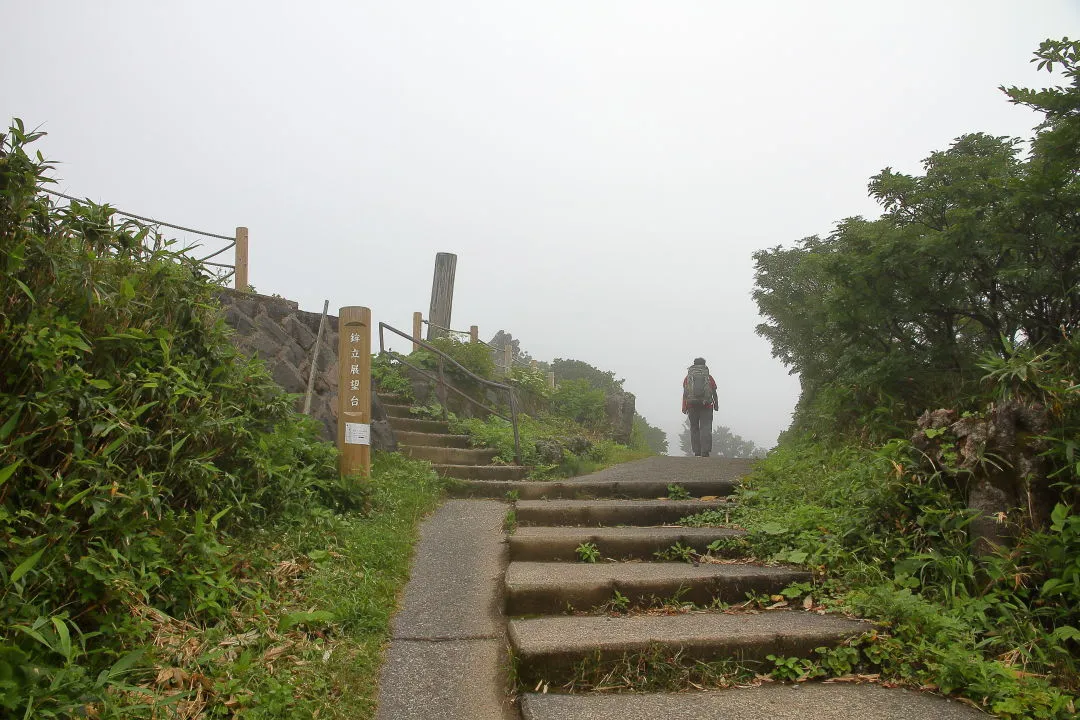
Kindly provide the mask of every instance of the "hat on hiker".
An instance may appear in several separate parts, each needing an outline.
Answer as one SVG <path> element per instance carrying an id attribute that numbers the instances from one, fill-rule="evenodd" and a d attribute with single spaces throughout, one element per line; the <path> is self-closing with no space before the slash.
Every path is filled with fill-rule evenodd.
<path id="1" fill-rule="evenodd" d="M 694 359 L 694 365 L 706 365 L 706 361 L 703 357 L 699 357 Z"/>

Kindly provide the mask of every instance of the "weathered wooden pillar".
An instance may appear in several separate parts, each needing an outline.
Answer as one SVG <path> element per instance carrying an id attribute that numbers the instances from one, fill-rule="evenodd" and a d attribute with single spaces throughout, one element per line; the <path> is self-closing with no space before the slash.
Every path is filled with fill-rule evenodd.
<path id="1" fill-rule="evenodd" d="M 371 437 L 371 315 L 369 307 L 350 306 L 339 309 L 339 350 L 338 354 L 339 382 L 338 445 L 342 453 L 340 470 L 343 475 L 359 473 L 370 477 L 371 463 L 370 451 Z"/>
<path id="2" fill-rule="evenodd" d="M 234 289 L 247 292 L 250 286 L 249 282 L 248 261 L 248 248 L 249 232 L 247 227 L 236 227 L 235 232 L 234 263 Z"/>
<path id="3" fill-rule="evenodd" d="M 475 344 L 479 342 L 478 331 L 478 326 L 472 325 L 470 328 L 470 343 Z"/>
<path id="4" fill-rule="evenodd" d="M 457 256 L 451 253 L 437 253 L 436 257 L 428 322 L 429 321 L 427 339 L 430 340 L 443 335 L 444 331 L 438 328 L 450 328 L 452 309 L 454 282 Z"/>
<path id="5" fill-rule="evenodd" d="M 422 313 L 417 311 L 413 313 L 413 330 L 412 335 L 414 340 L 420 340 L 422 337 L 422 321 L 423 323 Z M 413 344 L 413 351 L 419 350 L 420 346 L 415 342 Z"/>
<path id="6" fill-rule="evenodd" d="M 555 372 L 551 371 L 547 373 L 547 384 L 550 389 L 555 389 L 556 385 L 555 380 Z"/>
<path id="7" fill-rule="evenodd" d="M 503 347 L 504 372 L 507 377 L 511 374 L 512 360 L 512 347 L 509 343 Z"/>

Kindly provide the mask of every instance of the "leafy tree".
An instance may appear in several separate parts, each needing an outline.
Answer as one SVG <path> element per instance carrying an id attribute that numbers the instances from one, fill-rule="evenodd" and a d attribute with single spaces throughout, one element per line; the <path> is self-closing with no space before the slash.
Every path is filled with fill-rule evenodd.
<path id="1" fill-rule="evenodd" d="M 603 371 L 586 362 L 577 360 L 556 358 L 551 364 L 551 369 L 555 372 L 557 380 L 560 384 L 566 380 L 586 380 L 590 386 L 600 389 L 606 392 L 622 392 L 624 379 L 615 379 L 614 371 Z"/>
<path id="2" fill-rule="evenodd" d="M 754 442 L 745 439 L 734 433 L 727 426 L 717 425 L 712 428 L 712 456 L 728 458 L 755 458 L 764 457 L 766 450 L 757 446 Z M 679 437 L 680 448 L 684 455 L 693 456 L 690 434 L 689 421 L 684 419 L 683 427 Z"/>
<path id="3" fill-rule="evenodd" d="M 649 424 L 644 417 L 635 412 L 631 443 L 632 447 L 644 447 L 659 455 L 666 455 L 668 451 L 668 441 L 666 432 Z"/>
<path id="4" fill-rule="evenodd" d="M 1045 42 L 1037 55 L 1041 68 L 1063 67 L 1073 86 L 1041 90 L 1005 89 L 1011 100 L 1043 112 L 1046 118 L 1032 142 L 1030 157 L 1022 159 L 1018 140 L 978 133 L 961 136 L 947 149 L 928 156 L 922 175 L 906 175 L 887 168 L 870 180 L 870 194 L 882 204 L 883 214 L 877 221 L 856 217 L 842 220 L 826 238 L 812 236 L 787 249 L 778 247 L 756 253 L 755 299 L 765 320 L 756 330 L 773 344 L 773 354 L 799 374 L 804 388 L 795 422 L 814 427 L 816 419 L 847 426 L 866 421 L 872 410 L 882 408 L 874 418 L 890 430 L 898 418 L 910 418 L 942 397 L 960 398 L 978 391 L 979 358 L 987 353 L 1007 359 L 1021 344 L 1043 349 L 1073 334 L 1080 325 L 1080 180 L 1080 81 L 1077 70 L 1077 42 Z"/>
<path id="5" fill-rule="evenodd" d="M 606 422 L 605 403 L 605 394 L 603 390 L 593 387 L 584 379 L 561 381 L 552 395 L 552 407 L 557 414 L 592 428 L 600 428 Z"/>

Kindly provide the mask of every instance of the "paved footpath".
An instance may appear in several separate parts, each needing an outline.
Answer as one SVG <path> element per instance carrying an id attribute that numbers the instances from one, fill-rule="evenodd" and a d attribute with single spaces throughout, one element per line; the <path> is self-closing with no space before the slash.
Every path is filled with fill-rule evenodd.
<path id="1" fill-rule="evenodd" d="M 510 720 L 519 717 L 507 692 L 506 628 L 502 612 L 502 584 L 507 561 L 503 524 L 508 504 L 492 501 L 450 500 L 423 523 L 401 609 L 394 619 L 391 645 L 381 672 L 377 720 Z"/>
<path id="2" fill-rule="evenodd" d="M 634 613 L 613 617 L 598 608 L 615 590 L 634 607 L 645 608 L 657 598 L 690 597 L 704 608 L 714 599 L 738 603 L 747 591 L 775 593 L 805 571 L 737 564 L 718 566 L 658 561 L 654 554 L 680 541 L 701 551 L 711 541 L 742 532 L 728 528 L 695 529 L 666 527 L 673 517 L 695 511 L 731 507 L 726 497 L 749 468 L 748 460 L 659 457 L 623 465 L 564 482 L 466 482 L 458 494 L 491 499 L 450 500 L 423 524 L 401 610 L 395 618 L 390 649 L 381 673 L 377 720 L 653 720 L 841 720 L 972 720 L 987 716 L 963 704 L 932 695 L 871 685 L 812 683 L 701 692 L 670 693 L 558 694 L 569 667 L 588 658 L 615 659 L 626 653 L 662 650 L 710 661 L 734 658 L 752 662 L 770 653 L 795 655 L 842 642 L 869 626 L 861 621 L 797 609 L 739 615 L 710 610 L 668 617 Z M 515 653 L 518 680 L 552 692 L 511 697 L 508 646 Z M 583 542 L 593 542 L 605 561 L 595 565 L 580 564 L 574 550 Z M 514 490 L 518 531 L 508 540 L 502 526 L 511 504 L 501 499 Z M 681 484 L 693 497 L 680 503 L 660 501 L 669 484 Z"/>

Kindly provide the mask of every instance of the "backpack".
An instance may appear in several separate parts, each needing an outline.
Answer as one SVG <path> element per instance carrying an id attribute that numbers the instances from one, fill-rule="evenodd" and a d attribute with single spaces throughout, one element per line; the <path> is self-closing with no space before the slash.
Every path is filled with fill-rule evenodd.
<path id="1" fill-rule="evenodd" d="M 706 365 L 694 365 L 689 368 L 686 382 L 687 402 L 696 405 L 712 405 L 712 390 L 710 380 L 710 374 Z"/>

